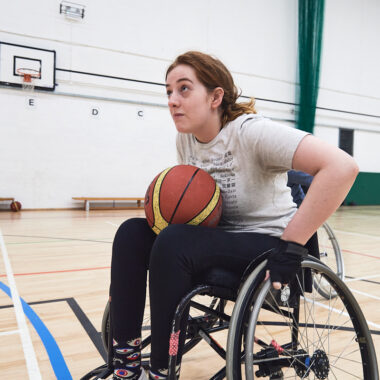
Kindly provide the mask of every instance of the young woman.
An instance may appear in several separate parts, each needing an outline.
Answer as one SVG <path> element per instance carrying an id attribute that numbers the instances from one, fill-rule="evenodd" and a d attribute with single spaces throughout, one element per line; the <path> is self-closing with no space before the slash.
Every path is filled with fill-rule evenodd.
<path id="1" fill-rule="evenodd" d="M 150 379 L 165 379 L 167 374 L 169 337 L 172 317 L 179 301 L 193 286 L 195 276 L 215 266 L 224 267 L 241 274 L 252 259 L 266 250 L 273 249 L 268 262 L 267 273 L 276 289 L 292 280 L 300 265 L 301 259 L 307 252 L 304 246 L 317 229 L 340 205 L 353 183 L 358 172 L 358 166 L 348 154 L 302 131 L 281 125 L 256 114 L 253 101 L 246 103 L 237 103 L 238 93 L 230 73 L 219 60 L 200 52 L 188 52 L 179 56 L 167 70 L 166 81 L 169 108 L 177 130 L 177 147 L 179 163 L 195 165 L 210 173 L 221 188 L 223 199 L 222 220 L 217 228 L 183 225 L 170 225 L 156 236 L 143 218 L 129 219 L 120 226 L 114 239 L 111 275 L 111 310 L 113 322 L 115 379 L 147 379 L 140 365 L 140 339 L 148 269 L 151 312 L 151 367 L 149 375 Z M 314 178 L 307 195 L 299 210 L 293 202 L 287 183 L 287 172 L 290 168 L 310 173 Z M 180 336 L 180 352 L 184 337 Z"/>

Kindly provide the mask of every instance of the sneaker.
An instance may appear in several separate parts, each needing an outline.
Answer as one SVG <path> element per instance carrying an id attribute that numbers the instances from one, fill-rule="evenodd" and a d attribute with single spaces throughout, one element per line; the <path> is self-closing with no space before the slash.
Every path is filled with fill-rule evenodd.
<path id="1" fill-rule="evenodd" d="M 144 369 L 142 367 L 141 372 L 141 373 L 138 379 L 139 380 L 148 380 L 148 378 L 146 374 Z M 119 379 L 123 379 L 115 375 L 113 375 L 112 380 Z"/>
<path id="2" fill-rule="evenodd" d="M 139 378 L 137 379 L 140 380 L 148 380 L 147 376 L 144 369 L 142 368 L 141 374 Z"/>
<path id="3" fill-rule="evenodd" d="M 168 369 L 161 369 L 156 372 L 152 372 L 152 371 L 150 368 L 149 375 L 149 379 L 152 380 L 163 380 L 167 379 L 168 375 Z M 177 365 L 176 368 L 176 378 L 177 380 L 179 379 L 180 365 Z"/>

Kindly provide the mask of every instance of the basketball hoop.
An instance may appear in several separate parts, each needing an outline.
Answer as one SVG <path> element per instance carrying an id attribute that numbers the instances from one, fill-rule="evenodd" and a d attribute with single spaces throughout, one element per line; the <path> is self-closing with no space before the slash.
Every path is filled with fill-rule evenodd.
<path id="1" fill-rule="evenodd" d="M 18 68 L 16 71 L 18 75 L 23 77 L 22 87 L 24 91 L 25 90 L 33 91 L 34 89 L 33 79 L 38 79 L 41 77 L 41 73 L 37 70 L 29 68 Z"/>

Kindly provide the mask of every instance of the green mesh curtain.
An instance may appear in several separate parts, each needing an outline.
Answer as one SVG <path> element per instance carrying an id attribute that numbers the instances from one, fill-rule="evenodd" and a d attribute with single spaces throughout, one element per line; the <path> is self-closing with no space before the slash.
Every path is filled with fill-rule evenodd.
<path id="1" fill-rule="evenodd" d="M 299 13 L 298 48 L 298 64 L 299 86 L 296 93 L 298 107 L 297 118 L 297 128 L 311 133 L 313 132 L 318 91 L 321 54 L 324 8 L 324 0 L 298 0 Z"/>

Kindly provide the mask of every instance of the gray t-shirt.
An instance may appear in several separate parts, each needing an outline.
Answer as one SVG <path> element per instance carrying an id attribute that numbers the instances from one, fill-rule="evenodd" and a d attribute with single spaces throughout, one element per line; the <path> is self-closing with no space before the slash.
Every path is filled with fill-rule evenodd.
<path id="1" fill-rule="evenodd" d="M 223 201 L 222 217 L 219 227 L 233 232 L 256 232 L 280 237 L 296 211 L 296 206 L 292 200 L 290 190 L 287 186 L 287 171 L 292 168 L 292 161 L 294 153 L 299 143 L 307 133 L 281 124 L 254 114 L 245 114 L 226 124 L 212 141 L 208 143 L 199 143 L 192 134 L 178 133 L 177 138 L 177 150 L 179 163 L 193 165 L 203 169 L 213 177 L 221 189 Z"/>

